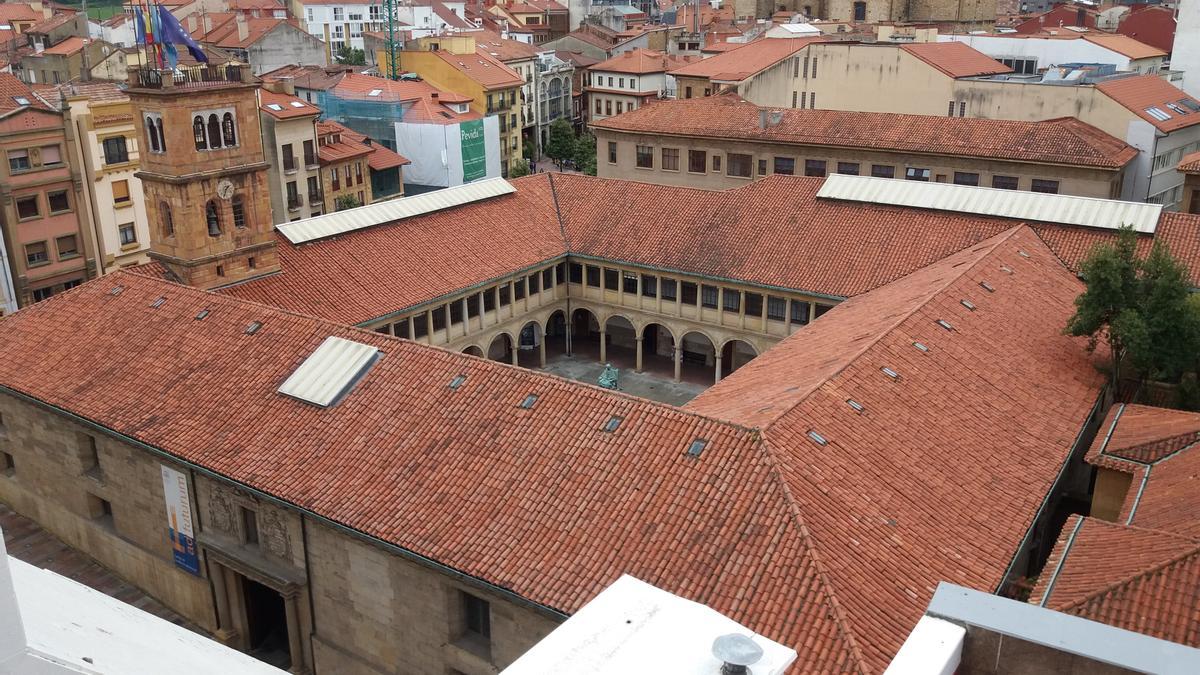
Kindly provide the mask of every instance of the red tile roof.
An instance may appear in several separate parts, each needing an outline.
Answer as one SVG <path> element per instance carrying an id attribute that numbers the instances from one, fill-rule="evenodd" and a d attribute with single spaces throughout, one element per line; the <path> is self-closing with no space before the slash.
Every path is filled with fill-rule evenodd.
<path id="1" fill-rule="evenodd" d="M 762 108 L 732 95 L 654 102 L 634 111 L 591 123 L 597 129 L 693 138 L 739 139 L 798 145 L 861 148 L 1117 169 L 1125 166 L 1139 154 L 1136 148 L 1074 118 L 1060 118 L 1038 122 L 840 111 Z M 779 124 L 760 127 L 760 111 L 781 116 Z"/>
<path id="2" fill-rule="evenodd" d="M 0 361 L 0 383 L 312 512 L 562 612 L 573 612 L 623 572 L 705 604 L 803 653 L 796 671 L 882 671 L 943 578 L 990 591 L 999 583 L 1100 391 L 1104 375 L 1094 368 L 1083 342 L 1060 334 L 1081 285 L 1029 228 L 1016 227 L 836 308 L 762 357 L 790 371 L 810 373 L 828 356 L 810 354 L 810 331 L 837 341 L 859 332 L 862 320 L 878 325 L 871 340 L 838 355 L 847 365 L 812 385 L 809 395 L 784 402 L 776 418 L 759 430 L 559 378 L 118 271 L 0 320 L 0 339 L 9 354 L 56 355 L 31 369 L 23 358 Z M 377 346 L 384 354 L 350 394 L 332 408 L 317 408 L 275 393 L 280 382 L 330 334 Z M 757 360 L 708 391 L 704 403 L 725 416 Z M 444 220 L 496 246 L 469 206 Z M 151 333 L 156 338 L 119 363 L 96 358 Z M 412 222 L 362 231 L 407 246 Z M 835 451 L 819 452 L 806 432 L 817 428 Z M 861 399 L 870 411 L 862 416 L 845 406 L 844 395 Z M 523 206 L 553 210 L 545 190 Z M 599 429 L 612 414 L 623 417 L 617 433 Z M 698 458 L 685 451 L 697 437 L 709 441 Z M 952 334 L 932 322 L 936 315 L 957 323 Z M 883 364 L 903 373 L 895 383 L 879 372 Z M 517 406 L 530 392 L 539 396 L 531 411 Z M 993 280 L 995 293 L 983 297 L 978 280 Z M 968 294 L 979 303 L 974 313 L 958 304 Z M 932 346 L 929 355 L 910 348 L 914 338 Z M 465 374 L 465 385 L 453 391 L 445 383 Z M 880 308 L 894 318 L 891 326 L 879 325 Z M 255 320 L 264 326 L 251 336 L 243 329 Z M 992 278 L 1002 263 L 1016 273 Z M 898 497 L 893 480 L 913 487 Z M 590 468 L 564 475 L 565 464 Z M 504 237 L 521 236 L 505 222 Z M 505 199 L 530 199 L 529 189 Z M 310 247 L 337 246 L 340 237 Z M 487 265 L 496 255 L 468 260 Z M 432 451 L 445 461 L 425 461 Z"/>
<path id="3" fill-rule="evenodd" d="M 76 36 L 71 36 L 64 39 L 50 47 L 43 50 L 40 54 L 55 55 L 70 55 L 81 51 L 86 43 L 83 38 Z"/>
<path id="4" fill-rule="evenodd" d="M 646 49 L 638 48 L 623 53 L 591 66 L 588 70 L 595 71 L 634 74 L 647 74 L 667 72 L 692 61 L 691 57 L 670 56 L 662 52 Z"/>
<path id="5" fill-rule="evenodd" d="M 485 53 L 463 54 L 454 54 L 447 51 L 436 51 L 435 54 L 449 65 L 477 83 L 487 90 L 505 89 L 522 86 L 526 81 L 520 74 L 497 59 Z"/>
<path id="6" fill-rule="evenodd" d="M 1133 6 L 1128 14 L 1122 17 L 1116 31 L 1146 44 L 1168 52 L 1172 50 L 1174 45 L 1176 25 L 1174 10 L 1161 6 L 1141 4 Z"/>
<path id="7" fill-rule="evenodd" d="M 577 29 L 564 36 L 577 39 L 600 49 L 606 51 L 613 46 L 612 40 L 606 39 L 596 34 L 592 30 Z"/>
<path id="8" fill-rule="evenodd" d="M 813 38 L 790 38 L 764 39 L 746 44 L 740 48 L 715 55 L 672 70 L 671 74 L 675 76 L 700 77 L 723 82 L 740 82 L 789 58 L 812 43 L 825 41 L 823 37 Z"/>
<path id="9" fill-rule="evenodd" d="M 319 140 L 318 147 L 318 158 L 321 165 L 341 162 L 365 156 L 371 152 L 372 148 L 344 134 L 348 129 L 339 123 L 329 120 L 325 120 L 316 122 L 316 132 Z"/>
<path id="10" fill-rule="evenodd" d="M 957 78 L 1013 72 L 1010 68 L 961 42 L 944 42 L 942 43 L 923 43 L 902 45 L 900 48 L 932 66 L 952 78 Z"/>
<path id="11" fill-rule="evenodd" d="M 15 21 L 31 21 L 35 22 L 42 21 L 45 15 L 42 12 L 34 10 L 32 6 L 27 3 L 11 2 L 0 3 L 0 23 L 7 23 Z"/>
<path id="12" fill-rule="evenodd" d="M 321 114 L 320 108 L 315 105 L 293 95 L 273 92 L 260 87 L 259 94 L 260 111 L 277 119 L 291 119 L 310 116 L 316 116 Z"/>
<path id="13" fill-rule="evenodd" d="M 489 31 L 481 31 L 473 34 L 475 38 L 477 50 L 496 58 L 505 63 L 516 61 L 535 59 L 540 50 L 528 44 L 514 40 L 503 38 L 500 34 Z"/>
<path id="14" fill-rule="evenodd" d="M 24 33 L 36 33 L 45 34 L 54 29 L 62 26 L 76 19 L 77 14 L 73 13 L 63 13 L 54 15 L 35 24 L 25 29 Z"/>
<path id="15" fill-rule="evenodd" d="M 1200 151 L 1197 151 L 1184 156 L 1177 168 L 1178 171 L 1188 173 L 1200 173 Z"/>
<path id="16" fill-rule="evenodd" d="M 1166 57 L 1167 52 L 1125 35 L 1099 32 L 1090 32 L 1082 34 L 1082 39 L 1101 46 L 1123 55 L 1131 59 L 1140 59 Z"/>
<path id="17" fill-rule="evenodd" d="M 291 65 L 281 67 L 263 74 L 259 77 L 265 81 L 290 78 L 296 87 L 300 88 L 318 90 L 328 90 L 340 82 L 342 78 L 353 71 L 353 67 L 347 66 L 335 66 L 325 67 L 313 65 Z"/>
<path id="18" fill-rule="evenodd" d="M 29 86 L 10 73 L 0 71 L 0 112 L 9 112 L 25 106 L 50 111 L 55 110 L 47 102 L 37 96 Z M 18 102 L 16 98 L 22 98 L 29 103 L 23 104 Z"/>
<path id="19" fill-rule="evenodd" d="M 1194 112 L 1185 107 L 1187 114 L 1182 114 L 1169 108 L 1167 104 L 1179 105 L 1180 100 L 1188 99 L 1194 102 L 1195 99 L 1157 75 L 1148 74 L 1111 80 L 1098 83 L 1095 87 L 1101 92 L 1155 126 L 1159 131 L 1168 132 L 1200 123 L 1200 112 Z M 1146 110 L 1154 106 L 1170 117 L 1165 120 L 1157 119 Z"/>
<path id="20" fill-rule="evenodd" d="M 361 144 L 372 149 L 367 163 L 372 170 L 380 171 L 412 163 L 410 160 L 382 145 L 372 141 L 365 135 L 343 126 L 341 126 L 340 134 L 348 141 Z"/>

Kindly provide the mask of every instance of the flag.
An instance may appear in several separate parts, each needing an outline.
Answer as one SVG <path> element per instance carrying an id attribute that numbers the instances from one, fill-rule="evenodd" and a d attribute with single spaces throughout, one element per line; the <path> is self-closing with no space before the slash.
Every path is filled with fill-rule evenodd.
<path id="1" fill-rule="evenodd" d="M 147 44 L 147 36 L 145 18 L 140 5 L 134 7 L 135 31 L 135 43 L 142 45 Z"/>
<path id="2" fill-rule="evenodd" d="M 166 46 L 168 58 L 177 62 L 177 51 L 173 45 L 177 44 L 184 44 L 195 60 L 199 62 L 208 62 L 207 56 L 193 38 L 183 28 L 176 17 L 162 5 L 155 5 L 158 21 L 158 27 L 157 36 L 160 43 Z"/>

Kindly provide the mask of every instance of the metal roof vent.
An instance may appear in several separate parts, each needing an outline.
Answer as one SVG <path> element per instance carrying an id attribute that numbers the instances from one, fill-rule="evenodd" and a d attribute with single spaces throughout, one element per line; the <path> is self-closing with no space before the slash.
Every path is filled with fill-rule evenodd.
<path id="1" fill-rule="evenodd" d="M 1012 274 L 1013 270 L 1009 267 L 1003 264 L 1000 268 L 1001 271 L 1007 274 Z"/>
<path id="2" fill-rule="evenodd" d="M 894 380 L 899 380 L 900 376 L 897 371 L 885 366 L 880 369 L 885 375 Z"/>
<path id="3" fill-rule="evenodd" d="M 912 342 L 913 346 L 923 353 L 929 353 L 929 347 L 921 342 Z"/>
<path id="4" fill-rule="evenodd" d="M 972 302 L 966 299 L 963 299 L 959 302 L 970 311 L 975 311 L 976 307 Z"/>
<path id="5" fill-rule="evenodd" d="M 941 319 L 937 319 L 936 323 L 943 328 L 949 331 L 953 331 L 953 327 L 948 321 Z"/>
<path id="6" fill-rule="evenodd" d="M 811 440 L 817 444 L 825 447 L 828 443 L 827 439 L 820 434 L 813 430 L 808 430 L 807 435 Z"/>
<path id="7" fill-rule="evenodd" d="M 1025 258 L 1029 258 L 1030 254 L 1023 250 L 1018 250 L 1019 255 L 1020 255 Z"/>
<path id="8" fill-rule="evenodd" d="M 195 320 L 202 320 L 206 318 L 211 312 L 207 309 L 203 309 L 195 316 Z"/>
<path id="9" fill-rule="evenodd" d="M 373 346 L 336 337 L 330 336 L 306 359 L 305 359 L 278 389 L 278 392 L 324 408 L 330 407 L 345 396 L 360 381 L 379 358 L 380 352 Z"/>
<path id="10" fill-rule="evenodd" d="M 986 281 L 981 281 L 979 284 L 983 289 L 990 293 L 995 291 L 994 287 Z"/>
<path id="11" fill-rule="evenodd" d="M 538 399 L 538 395 L 534 394 L 529 394 L 522 402 L 519 407 L 523 409 L 531 409 L 534 405 Z"/>
<path id="12" fill-rule="evenodd" d="M 150 304 L 150 308 L 158 308 L 165 304 L 167 298 L 164 296 L 160 296 Z"/>
<path id="13" fill-rule="evenodd" d="M 245 334 L 252 335 L 259 331 L 263 325 L 260 321 L 255 321 L 250 323 L 245 330 Z"/>
<path id="14" fill-rule="evenodd" d="M 762 659 L 764 653 L 762 648 L 749 637 L 741 634 L 726 634 L 715 639 L 712 646 L 712 655 L 722 662 L 721 675 L 750 675 L 750 667 Z"/>
<path id="15" fill-rule="evenodd" d="M 687 453 L 689 456 L 698 457 L 706 447 L 708 441 L 705 439 L 695 439 L 688 448 Z"/>
<path id="16" fill-rule="evenodd" d="M 453 378 L 449 384 L 449 388 L 456 391 L 460 388 L 467 378 L 465 375 L 458 375 Z"/>
<path id="17" fill-rule="evenodd" d="M 860 413 L 865 413 L 865 408 L 862 404 L 852 399 L 847 399 L 846 401 L 849 406 L 856 411 Z"/>
<path id="18" fill-rule="evenodd" d="M 623 419 L 622 417 L 614 415 L 605 423 L 603 430 L 610 433 L 616 431 L 619 427 Z"/>

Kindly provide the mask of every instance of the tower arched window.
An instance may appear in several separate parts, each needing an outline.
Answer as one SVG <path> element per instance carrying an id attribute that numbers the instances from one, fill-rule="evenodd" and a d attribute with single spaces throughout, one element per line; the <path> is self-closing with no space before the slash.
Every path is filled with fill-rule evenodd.
<path id="1" fill-rule="evenodd" d="M 204 121 L 200 115 L 194 116 L 193 127 L 195 146 L 196 150 L 205 150 L 207 147 Z"/>
<path id="2" fill-rule="evenodd" d="M 215 201 L 211 200 L 206 203 L 205 213 L 209 236 L 213 237 L 217 237 L 221 235 L 221 227 L 218 207 Z"/>
<path id="3" fill-rule="evenodd" d="M 162 118 L 160 117 L 155 120 L 155 126 L 160 152 L 166 152 L 166 147 Z"/>
<path id="4" fill-rule="evenodd" d="M 223 114 L 222 124 L 223 142 L 225 146 L 232 146 L 236 145 L 236 137 L 234 117 L 232 113 L 227 112 Z"/>
<path id="5" fill-rule="evenodd" d="M 236 228 L 241 229 L 245 228 L 247 224 L 246 221 L 244 200 L 242 194 L 235 194 L 232 199 L 232 206 L 233 222 Z"/>
<path id="6" fill-rule="evenodd" d="M 216 114 L 209 114 L 207 126 L 208 133 L 209 147 L 214 149 L 222 147 L 221 138 L 221 126 L 219 118 Z"/>
<path id="7" fill-rule="evenodd" d="M 145 128 L 150 149 L 153 152 L 160 152 L 158 133 L 155 126 L 155 122 L 153 118 L 148 115 L 145 119 Z"/>
<path id="8" fill-rule="evenodd" d="M 173 237 L 175 233 L 171 208 L 169 202 L 163 201 L 160 204 L 160 213 L 163 232 L 165 237 Z"/>

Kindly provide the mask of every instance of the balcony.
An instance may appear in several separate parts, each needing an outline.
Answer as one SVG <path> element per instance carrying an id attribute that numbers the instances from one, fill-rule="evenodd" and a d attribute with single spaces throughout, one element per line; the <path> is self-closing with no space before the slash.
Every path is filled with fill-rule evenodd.
<path id="1" fill-rule="evenodd" d="M 315 205 L 319 204 L 323 201 L 321 197 L 318 193 L 310 192 L 308 194 L 308 200 L 310 204 Z"/>
<path id="2" fill-rule="evenodd" d="M 293 173 L 297 170 L 296 159 L 294 155 L 283 156 L 283 169 L 285 173 Z"/>
<path id="3" fill-rule="evenodd" d="M 292 195 L 288 195 L 287 206 L 288 210 L 293 211 L 299 210 L 302 206 L 302 202 L 301 197 L 297 194 Z"/>
<path id="4" fill-rule="evenodd" d="M 225 85 L 254 83 L 251 67 L 247 65 L 199 66 L 180 67 L 173 71 L 166 69 L 162 70 L 141 66 L 136 66 L 129 69 L 129 87 L 134 88 L 158 90 L 175 88 L 184 89 L 210 88 Z"/>

